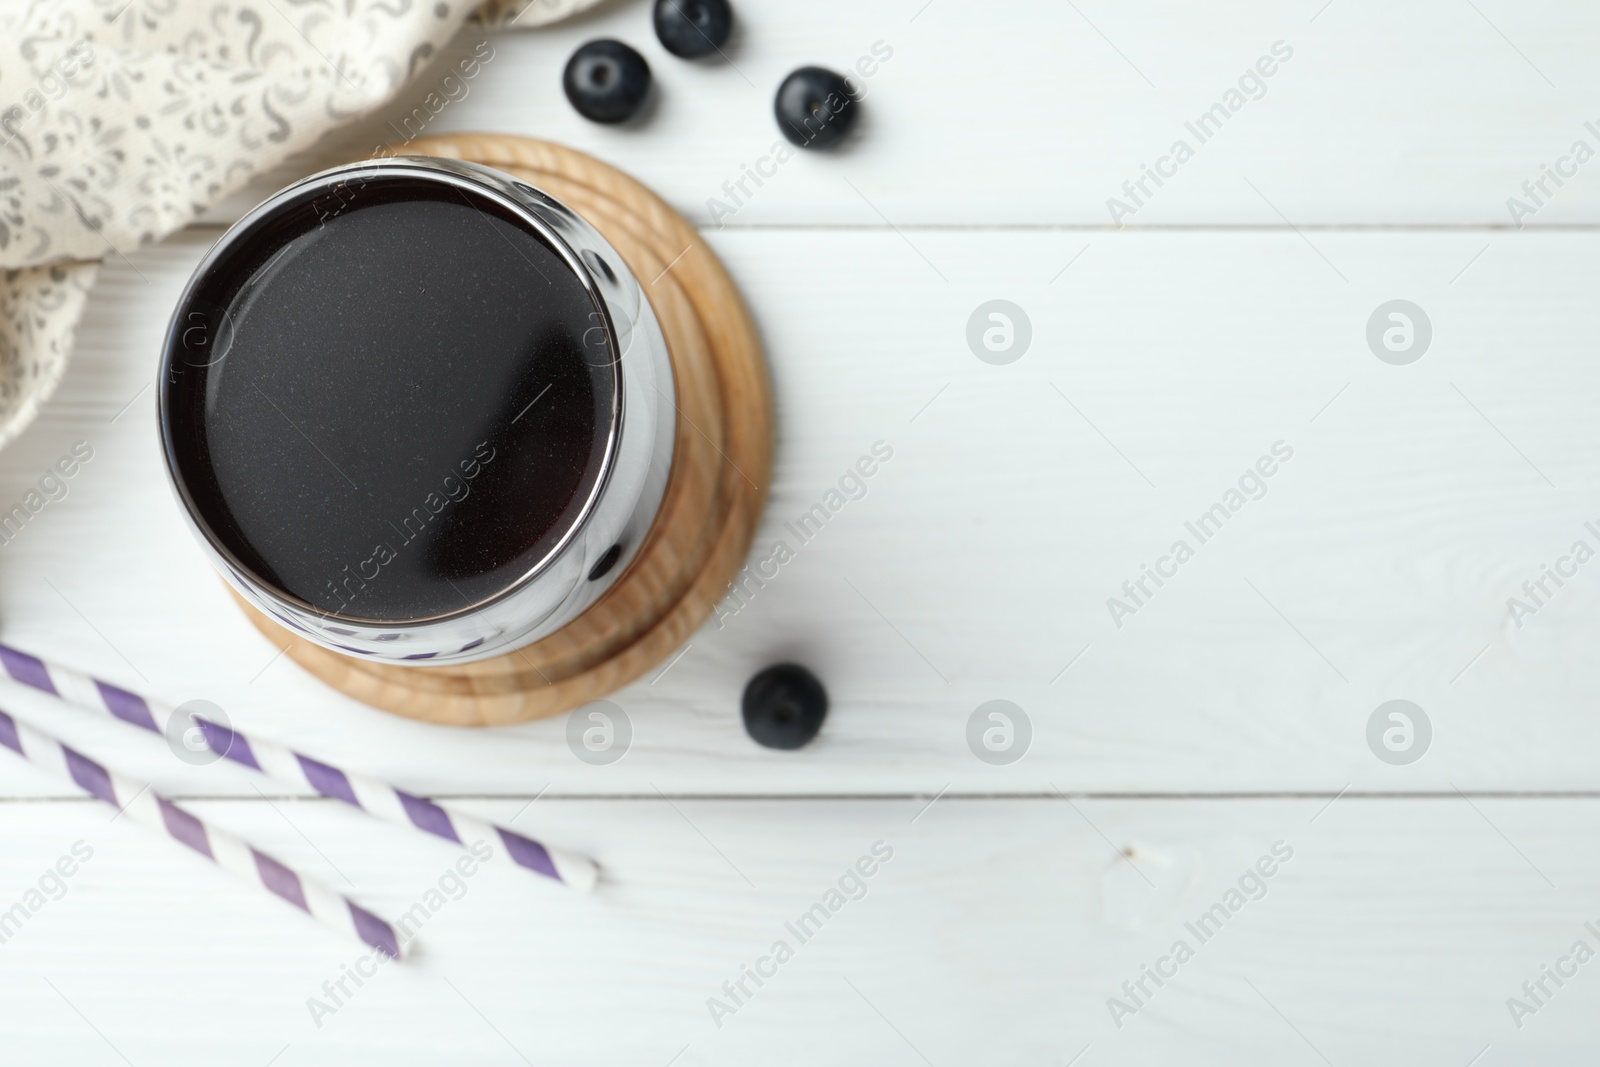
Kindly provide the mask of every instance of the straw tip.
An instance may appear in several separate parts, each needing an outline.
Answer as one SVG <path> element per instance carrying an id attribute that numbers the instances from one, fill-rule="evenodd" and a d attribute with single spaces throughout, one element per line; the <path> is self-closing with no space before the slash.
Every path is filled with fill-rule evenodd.
<path id="1" fill-rule="evenodd" d="M 595 888 L 599 880 L 600 870 L 598 864 L 586 858 L 570 856 L 553 857 L 562 883 L 579 892 L 590 892 Z"/>
<path id="2" fill-rule="evenodd" d="M 345 899 L 358 938 L 377 953 L 399 962 L 406 954 L 404 944 L 390 923 L 352 901 Z"/>

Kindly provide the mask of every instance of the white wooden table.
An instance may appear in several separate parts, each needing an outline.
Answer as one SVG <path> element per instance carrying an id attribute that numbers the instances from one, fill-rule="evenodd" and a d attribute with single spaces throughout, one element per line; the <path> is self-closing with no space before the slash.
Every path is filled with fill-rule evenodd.
<path id="1" fill-rule="evenodd" d="M 491 864 L 426 924 L 415 963 L 385 970 L 317 1019 L 307 1004 L 358 955 L 350 944 L 0 753 L 0 912 L 80 840 L 94 856 L 0 946 L 0 1061 L 8 1065 L 623 1064 L 1581 1064 L 1594 1062 L 1600 964 L 1570 959 L 1576 941 L 1600 951 L 1600 561 L 1580 567 L 1526 616 L 1507 604 L 1600 525 L 1599 162 L 1561 163 L 1579 139 L 1600 150 L 1599 8 L 1574 0 L 1178 2 L 743 0 L 731 64 L 684 65 L 658 48 L 644 2 L 620 2 L 554 30 L 494 37 L 495 58 L 428 131 L 487 129 L 555 138 L 620 164 L 700 222 L 744 289 L 764 331 L 777 389 L 780 443 L 763 548 L 880 440 L 894 457 L 746 607 L 699 632 L 668 671 L 614 696 L 634 724 L 631 749 L 606 767 L 573 757 L 562 719 L 475 733 L 404 722 L 331 693 L 284 658 L 236 612 L 181 524 L 160 470 L 150 386 L 165 318 L 191 267 L 229 218 L 287 179 L 385 140 L 434 83 L 253 187 L 174 240 L 109 262 L 65 383 L 26 436 L 0 454 L 0 506 L 8 507 L 78 439 L 96 452 L 69 490 L 0 551 L 0 636 L 176 701 L 209 698 L 243 727 L 495 816 L 602 860 L 603 888 L 582 898 Z M 391 915 L 418 901 L 458 854 L 329 802 L 285 792 L 227 764 L 190 768 L 153 740 L 6 689 L 3 706 L 41 721 Z M 893 54 L 867 81 L 863 136 L 845 152 L 794 158 L 714 227 L 709 205 L 777 140 L 770 99 L 784 72 L 809 61 L 847 69 L 881 41 Z M 560 97 L 559 66 L 580 41 L 620 35 L 646 52 L 664 95 L 643 130 L 587 125 Z M 790 657 L 814 667 L 834 699 L 822 737 L 796 754 L 757 749 L 738 725 L 737 695 L 754 669 Z M 1368 747 L 1368 718 L 1393 698 L 1424 708 L 1433 733 L 1422 759 L 1393 765 Z M 967 345 L 968 316 L 994 298 L 1024 309 L 1032 343 L 1014 363 L 983 362 Z M 1423 308 L 1433 336 L 1422 359 L 1396 366 L 1368 347 L 1368 317 L 1396 298 Z M 1032 739 L 1015 763 L 980 761 L 966 740 L 973 710 L 997 698 L 1024 709 Z M 786 930 L 880 840 L 894 855 L 804 944 Z M 1294 454 L 1203 544 L 1186 529 L 1280 441 Z M 1569 172 L 1519 229 L 1507 204 L 1545 165 Z M 749 998 L 724 992 L 782 938 L 796 950 Z M 1290 55 L 1237 100 L 1226 95 L 1279 41 Z M 1149 564 L 1171 575 L 1132 602 L 1121 589 Z M 1143 164 L 1171 175 L 1130 201 Z M 1223 103 L 1204 144 L 1185 126 Z M 1138 208 L 1112 225 L 1109 196 Z M 1184 538 L 1194 558 L 1159 563 Z M 470 28 L 443 64 L 481 40 Z"/>

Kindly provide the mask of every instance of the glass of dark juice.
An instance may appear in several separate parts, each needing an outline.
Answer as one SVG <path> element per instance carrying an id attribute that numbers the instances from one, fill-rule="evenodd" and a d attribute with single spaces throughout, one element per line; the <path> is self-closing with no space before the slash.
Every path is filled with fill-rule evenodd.
<path id="1" fill-rule="evenodd" d="M 205 256 L 180 298 L 164 344 L 158 422 L 166 464 L 185 517 L 219 570 L 250 603 L 309 639 L 346 653 L 401 663 L 461 662 L 500 654 L 549 634 L 591 605 L 623 572 L 658 511 L 671 462 L 675 425 L 674 383 L 664 337 L 640 286 L 614 248 L 581 216 L 526 182 L 473 163 L 402 156 L 336 168 L 289 186 L 246 215 Z"/>

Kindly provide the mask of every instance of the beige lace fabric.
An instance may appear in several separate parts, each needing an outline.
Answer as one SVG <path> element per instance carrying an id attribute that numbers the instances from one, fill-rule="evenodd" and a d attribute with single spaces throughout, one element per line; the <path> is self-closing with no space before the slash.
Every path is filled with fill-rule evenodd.
<path id="1" fill-rule="evenodd" d="M 24 430 L 61 379 L 100 261 L 166 237 L 259 172 L 314 144 L 325 132 L 389 102 L 474 11 L 466 0 L 0 0 L 0 447 Z M 547 23 L 592 5 L 597 0 L 495 0 L 478 13 L 479 19 L 523 27 Z"/>

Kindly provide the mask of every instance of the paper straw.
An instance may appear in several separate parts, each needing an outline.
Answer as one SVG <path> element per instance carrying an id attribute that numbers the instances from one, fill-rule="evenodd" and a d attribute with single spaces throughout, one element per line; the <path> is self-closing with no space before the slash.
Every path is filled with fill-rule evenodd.
<path id="1" fill-rule="evenodd" d="M 126 813 L 131 819 L 196 851 L 239 879 L 266 890 L 328 925 L 395 959 L 401 958 L 401 947 L 392 925 L 343 896 L 253 847 L 237 836 L 209 824 L 156 793 L 146 784 L 133 780 L 92 760 L 39 729 L 0 711 L 0 743 L 34 764 L 74 782 L 79 788 Z"/>
<path id="2" fill-rule="evenodd" d="M 586 857 L 550 847 L 511 830 L 459 810 L 447 808 L 377 780 L 350 773 L 294 751 L 275 742 L 247 736 L 224 725 L 194 716 L 210 751 L 284 782 L 311 788 L 323 796 L 338 799 L 385 821 L 412 827 L 460 845 L 480 838 L 499 838 L 513 863 L 582 891 L 592 890 L 598 878 L 598 866 Z M 0 643 L 0 663 L 13 680 L 79 706 L 106 713 L 126 723 L 166 736 L 176 708 Z"/>

